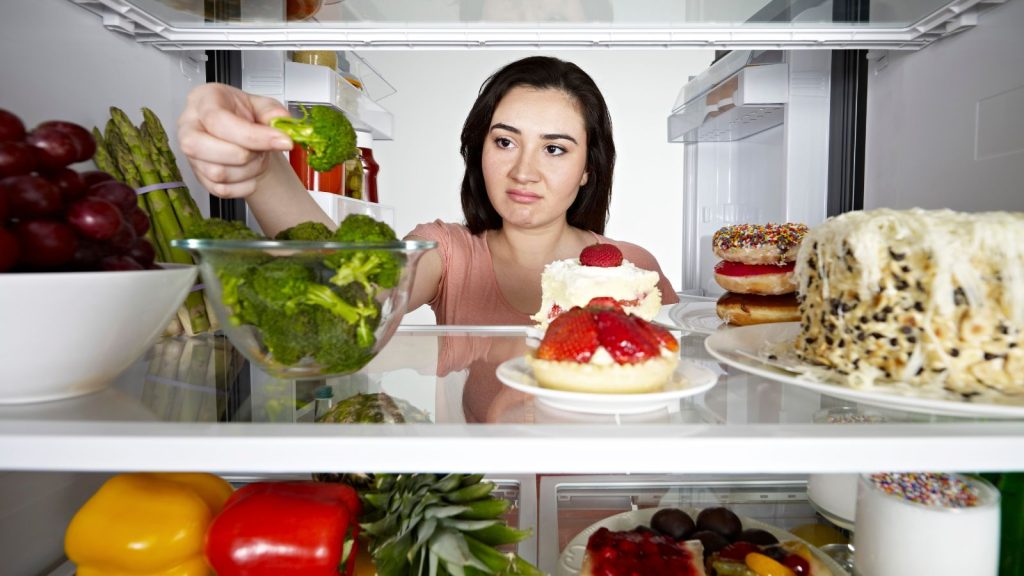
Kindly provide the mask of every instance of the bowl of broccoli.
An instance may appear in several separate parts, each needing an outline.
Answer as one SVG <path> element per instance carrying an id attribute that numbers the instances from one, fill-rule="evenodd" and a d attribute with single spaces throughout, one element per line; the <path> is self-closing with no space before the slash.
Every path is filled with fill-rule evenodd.
<path id="1" fill-rule="evenodd" d="M 399 241 L 391 227 L 366 215 L 350 215 L 334 230 L 315 222 L 305 222 L 282 232 L 272 239 L 261 236 L 241 223 L 210 218 L 202 221 L 185 233 L 190 237 L 171 241 L 174 246 L 190 250 L 196 258 L 205 291 L 225 333 L 239 352 L 266 372 L 276 378 L 299 379 L 350 374 L 362 368 L 387 344 L 404 315 L 418 258 L 437 245 L 433 242 Z"/>

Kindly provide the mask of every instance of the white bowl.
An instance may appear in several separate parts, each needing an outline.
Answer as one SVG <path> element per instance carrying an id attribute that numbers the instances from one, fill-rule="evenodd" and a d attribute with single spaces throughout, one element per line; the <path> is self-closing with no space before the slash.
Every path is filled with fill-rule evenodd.
<path id="1" fill-rule="evenodd" d="M 129 271 L 26 273 L 0 274 L 0 403 L 29 403 L 73 397 L 103 389 L 149 349 L 166 328 L 193 285 L 197 275 L 196 266 L 177 266 L 157 270 Z"/>

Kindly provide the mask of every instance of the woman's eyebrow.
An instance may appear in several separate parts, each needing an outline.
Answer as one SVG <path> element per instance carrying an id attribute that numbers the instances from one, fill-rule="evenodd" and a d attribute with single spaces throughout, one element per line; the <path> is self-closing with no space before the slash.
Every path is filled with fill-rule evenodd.
<path id="1" fill-rule="evenodd" d="M 562 139 L 570 141 L 575 144 L 578 144 L 577 140 L 570 135 L 557 133 L 550 134 L 543 134 L 541 137 L 546 140 L 555 140 Z M 521 134 L 520 130 L 512 126 L 502 123 L 496 123 L 491 126 L 491 131 L 499 129 L 511 132 L 515 134 Z"/>

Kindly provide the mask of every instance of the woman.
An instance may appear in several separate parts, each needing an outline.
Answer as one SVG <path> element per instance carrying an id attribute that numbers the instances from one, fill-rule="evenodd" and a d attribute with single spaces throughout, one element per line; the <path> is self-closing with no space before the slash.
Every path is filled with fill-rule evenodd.
<path id="1" fill-rule="evenodd" d="M 540 275 L 545 265 L 555 260 L 575 258 L 585 246 L 598 242 L 614 243 L 637 266 L 659 272 L 663 304 L 679 301 L 652 254 L 638 246 L 602 237 L 608 214 L 615 154 L 609 114 L 602 95 L 590 77 L 575 65 L 554 58 L 532 56 L 507 65 L 486 80 L 462 130 L 461 151 L 467 166 L 460 193 L 466 225 L 435 222 L 418 226 L 406 238 L 436 240 L 440 248 L 422 256 L 409 300 L 410 310 L 429 302 L 440 324 L 533 324 L 529 317 L 541 307 Z M 215 83 L 195 88 L 179 121 L 179 141 L 201 183 L 213 194 L 228 198 L 244 198 L 265 232 L 271 235 L 302 220 L 330 221 L 303 189 L 282 153 L 293 145 L 287 137 L 266 125 L 273 117 L 289 114 L 278 102 Z"/>

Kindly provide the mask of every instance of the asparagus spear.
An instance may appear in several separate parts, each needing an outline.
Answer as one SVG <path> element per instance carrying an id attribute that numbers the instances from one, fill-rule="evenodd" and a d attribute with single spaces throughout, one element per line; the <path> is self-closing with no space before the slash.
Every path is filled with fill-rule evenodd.
<path id="1" fill-rule="evenodd" d="M 139 132 L 124 112 L 115 107 L 111 107 L 112 130 L 108 137 L 119 165 L 127 178 L 131 178 L 132 166 L 137 172 L 143 186 L 158 184 L 163 182 L 150 159 L 144 150 Z M 170 247 L 169 240 L 183 237 L 181 227 L 171 208 L 167 193 L 163 190 L 154 190 L 144 195 L 155 230 L 156 239 L 165 249 L 170 262 L 185 264 L 193 264 L 191 256 L 183 250 Z M 206 310 L 206 305 L 201 292 L 195 291 L 189 293 L 185 300 L 186 316 L 182 320 L 186 333 L 190 336 L 211 329 Z M 140 187 L 129 181 L 129 185 Z M 111 126 L 108 122 L 108 131 Z"/>
<path id="2" fill-rule="evenodd" d="M 171 182 L 180 181 L 181 176 L 175 165 L 167 159 L 157 147 L 152 131 L 151 126 L 144 123 L 140 131 L 143 151 L 152 161 L 159 177 L 162 182 Z M 186 187 L 176 187 L 166 190 L 172 208 L 183 232 L 187 232 L 200 220 L 201 216 Z"/>

